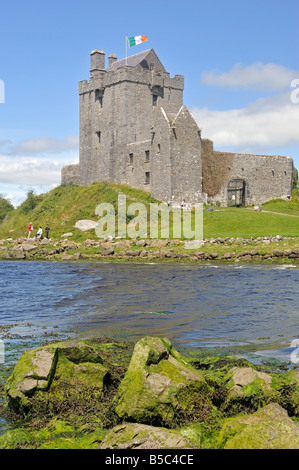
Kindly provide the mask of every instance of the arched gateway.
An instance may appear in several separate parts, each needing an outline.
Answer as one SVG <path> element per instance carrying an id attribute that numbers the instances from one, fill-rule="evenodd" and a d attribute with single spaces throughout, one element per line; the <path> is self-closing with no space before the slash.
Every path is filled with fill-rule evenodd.
<path id="1" fill-rule="evenodd" d="M 246 185 L 245 180 L 244 180 L 240 178 L 234 178 L 229 181 L 227 191 L 227 205 L 230 206 L 245 206 L 245 189 Z"/>

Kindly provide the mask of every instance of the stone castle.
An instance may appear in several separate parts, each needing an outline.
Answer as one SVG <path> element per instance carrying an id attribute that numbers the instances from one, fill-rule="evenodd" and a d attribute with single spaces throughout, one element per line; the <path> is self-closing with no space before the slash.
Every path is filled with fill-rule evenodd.
<path id="1" fill-rule="evenodd" d="M 98 49 L 91 52 L 90 59 L 90 80 L 79 81 L 80 113 L 80 148 L 79 164 L 64 166 L 62 170 L 62 184 L 88 185 L 94 182 L 103 181 L 125 184 L 150 192 L 153 197 L 169 204 L 179 204 L 183 200 L 192 205 L 203 202 L 216 203 L 223 206 L 232 205 L 257 205 L 275 198 L 291 199 L 292 188 L 293 162 L 291 158 L 279 156 L 252 155 L 220 152 L 214 150 L 212 141 L 201 138 L 201 132 L 191 113 L 183 103 L 184 77 L 176 74 L 172 79 L 153 49 L 148 50 L 120 60 L 113 54 L 109 55 L 107 69 L 105 65 L 105 53 Z"/>

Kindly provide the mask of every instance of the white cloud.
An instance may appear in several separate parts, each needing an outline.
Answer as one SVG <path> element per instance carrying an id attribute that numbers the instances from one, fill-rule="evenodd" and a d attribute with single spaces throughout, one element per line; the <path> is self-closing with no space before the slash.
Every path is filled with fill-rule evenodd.
<path id="1" fill-rule="evenodd" d="M 17 159 L 12 159 L 4 155 L 0 155 L 0 182 L 5 184 L 9 183 L 14 184 L 37 185 L 50 184 L 60 181 L 61 169 L 64 163 L 56 161 L 52 161 L 44 159 L 21 157 Z"/>
<path id="2" fill-rule="evenodd" d="M 79 144 L 79 140 L 78 136 L 67 136 L 65 140 L 59 140 L 54 138 L 44 137 L 35 138 L 29 139 L 25 139 L 16 144 L 11 146 L 8 151 L 12 155 L 28 155 L 28 154 L 32 156 L 50 154 L 57 154 L 65 152 L 72 150 L 78 149 Z"/>
<path id="3" fill-rule="evenodd" d="M 4 140 L 0 141 L 0 193 L 5 194 L 11 201 L 14 206 L 19 205 L 26 197 L 28 189 L 34 189 L 37 194 L 48 191 L 61 183 L 61 170 L 64 165 L 77 163 L 79 159 L 78 154 L 78 148 L 79 140 L 77 136 L 69 136 L 62 140 L 46 137 L 25 139 L 13 144 L 11 140 Z"/>
<path id="4" fill-rule="evenodd" d="M 11 144 L 11 141 L 9 140 L 0 140 L 0 148 L 7 146 L 9 144 Z"/>
<path id="5" fill-rule="evenodd" d="M 259 62 L 246 66 L 240 63 L 235 64 L 229 72 L 219 72 L 214 70 L 203 72 L 201 77 L 204 84 L 218 87 L 222 87 L 236 89 L 254 90 L 273 91 L 278 91 L 289 87 L 292 80 L 299 77 L 299 71 L 295 71 L 274 63 L 270 63 L 264 64 Z"/>
<path id="6" fill-rule="evenodd" d="M 299 106 L 292 103 L 290 99 L 290 92 L 261 99 L 249 104 L 243 108 L 220 111 L 205 108 L 201 109 L 196 108 L 192 110 L 193 115 L 202 131 L 203 138 L 208 138 L 214 141 L 215 146 L 221 149 L 221 146 L 226 146 L 233 147 L 237 150 L 245 147 L 255 149 L 254 153 L 260 149 L 271 147 L 281 147 L 299 143 Z"/>
<path id="7" fill-rule="evenodd" d="M 61 184 L 61 170 L 63 165 L 68 164 L 77 163 L 78 158 L 75 154 L 73 159 L 63 160 L 51 160 L 43 158 L 36 158 L 20 157 L 11 159 L 9 156 L 0 154 L 0 193 L 10 200 L 12 204 L 16 207 L 25 199 L 29 189 L 33 189 L 36 194 L 45 193 L 57 186 Z"/>

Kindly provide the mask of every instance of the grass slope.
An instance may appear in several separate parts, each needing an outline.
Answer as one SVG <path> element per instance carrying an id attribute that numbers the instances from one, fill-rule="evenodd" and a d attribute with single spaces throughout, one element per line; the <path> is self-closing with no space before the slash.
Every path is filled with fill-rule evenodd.
<path id="1" fill-rule="evenodd" d="M 8 215 L 0 226 L 0 238 L 5 238 L 10 237 L 14 238 L 27 236 L 27 227 L 29 222 L 32 222 L 34 227 L 33 234 L 35 234 L 40 224 L 44 228 L 48 223 L 50 227 L 50 236 L 54 239 L 59 239 L 63 233 L 73 232 L 73 239 L 77 241 L 83 240 L 89 237 L 95 237 L 94 231 L 84 232 L 74 228 L 75 224 L 79 220 L 85 219 L 97 221 L 98 217 L 95 214 L 95 210 L 98 204 L 103 203 L 110 203 L 117 208 L 117 203 L 119 194 L 124 194 L 127 199 L 127 204 L 138 202 L 142 203 L 148 208 L 150 203 L 158 202 L 149 195 L 151 194 L 123 185 L 116 185 L 104 183 L 94 183 L 89 186 L 81 187 L 73 185 L 69 186 L 60 186 L 43 195 L 36 197 L 37 203 L 34 209 L 28 212 L 24 213 L 22 205 L 14 211 Z"/>
<path id="2" fill-rule="evenodd" d="M 60 186 L 45 194 L 34 197 L 36 206 L 32 210 L 28 210 L 28 205 L 26 201 L 18 208 L 8 214 L 4 221 L 0 225 L 0 239 L 23 237 L 27 236 L 27 227 L 29 222 L 33 223 L 35 234 L 40 224 L 43 228 L 48 223 L 51 229 L 50 236 L 54 239 L 60 239 L 61 235 L 68 232 L 74 233 L 72 239 L 76 241 L 82 241 L 87 238 L 96 238 L 95 231 L 82 232 L 74 227 L 77 221 L 83 219 L 98 220 L 95 211 L 97 205 L 103 202 L 113 204 L 117 212 L 117 205 L 119 194 L 126 194 L 127 206 L 135 202 L 143 203 L 149 211 L 149 204 L 159 202 L 152 198 L 149 193 L 122 185 L 109 184 L 102 182 L 85 187 L 73 186 Z M 229 237 L 241 237 L 245 238 L 281 235 L 285 237 L 299 237 L 299 197 L 297 189 L 293 196 L 293 201 L 275 200 L 263 205 L 263 212 L 257 212 L 249 208 L 225 208 L 215 207 L 213 212 L 204 211 L 203 222 L 203 232 L 204 238 Z M 133 217 L 127 216 L 127 222 Z"/>

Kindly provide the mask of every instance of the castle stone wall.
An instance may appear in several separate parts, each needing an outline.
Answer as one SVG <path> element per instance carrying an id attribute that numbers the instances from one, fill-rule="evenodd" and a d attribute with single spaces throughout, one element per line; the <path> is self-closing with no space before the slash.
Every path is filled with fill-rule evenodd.
<path id="1" fill-rule="evenodd" d="M 62 168 L 61 179 L 61 184 L 64 185 L 71 185 L 69 184 L 81 185 L 81 176 L 79 164 L 74 164 L 72 165 L 66 165 Z"/>
<path id="2" fill-rule="evenodd" d="M 218 167 L 225 175 L 221 183 L 221 187 L 216 194 L 208 193 L 208 197 L 211 202 L 218 202 L 225 207 L 228 202 L 228 190 L 229 182 L 233 180 L 244 181 L 244 205 L 255 205 L 262 204 L 272 199 L 280 198 L 288 200 L 292 198 L 292 188 L 293 160 L 287 157 L 230 153 L 215 151 L 213 157 L 217 167 L 217 161 L 219 161 Z"/>
<path id="3" fill-rule="evenodd" d="M 172 164 L 170 156 L 170 125 L 166 114 L 163 108 L 157 108 L 153 110 L 153 125 L 151 137 L 151 153 L 152 157 L 151 164 L 151 193 L 154 198 L 167 202 L 171 202 L 173 194 L 172 177 Z"/>
<path id="4" fill-rule="evenodd" d="M 185 199 L 186 203 L 195 204 L 203 201 L 202 186 L 201 144 L 199 129 L 193 117 L 184 105 L 171 124 L 171 146 L 170 155 L 172 170 L 172 176 L 173 198 L 180 203 L 181 199 Z"/>
<path id="5" fill-rule="evenodd" d="M 126 150 L 127 150 L 126 169 L 126 183 L 130 186 L 138 188 L 151 193 L 152 165 L 152 161 L 153 157 L 152 152 L 151 143 L 150 139 L 142 142 L 135 142 L 127 145 Z M 146 173 L 149 173 L 149 179 L 150 180 L 146 181 Z M 147 151 L 149 156 L 148 162 L 146 159 Z"/>

